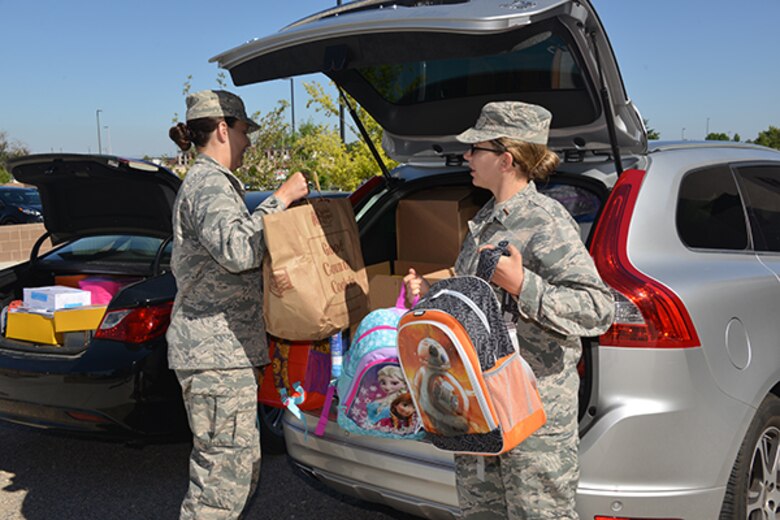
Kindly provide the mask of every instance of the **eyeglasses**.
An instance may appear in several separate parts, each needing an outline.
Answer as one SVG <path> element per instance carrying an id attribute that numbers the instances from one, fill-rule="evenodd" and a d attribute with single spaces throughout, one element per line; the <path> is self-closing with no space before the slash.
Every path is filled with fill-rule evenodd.
<path id="1" fill-rule="evenodd" d="M 491 152 L 497 154 L 501 154 L 505 152 L 507 150 L 503 149 L 497 149 L 477 146 L 473 144 L 471 144 L 469 148 L 469 152 L 472 156 L 476 151 L 482 151 Z"/>

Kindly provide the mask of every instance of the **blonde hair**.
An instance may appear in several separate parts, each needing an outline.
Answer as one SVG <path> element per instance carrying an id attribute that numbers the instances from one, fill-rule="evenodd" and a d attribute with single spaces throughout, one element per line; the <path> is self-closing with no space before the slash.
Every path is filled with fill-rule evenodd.
<path id="1" fill-rule="evenodd" d="M 513 158 L 513 164 L 519 167 L 522 171 L 528 175 L 530 180 L 537 180 L 542 181 L 546 180 L 549 175 L 554 172 L 560 162 L 558 155 L 543 144 L 531 143 L 512 139 L 504 137 L 500 137 L 493 141 L 511 154 Z"/>
<path id="2" fill-rule="evenodd" d="M 400 381 L 404 381 L 403 374 L 399 366 L 391 365 L 387 365 L 379 370 L 377 373 L 378 377 L 391 377 Z"/>

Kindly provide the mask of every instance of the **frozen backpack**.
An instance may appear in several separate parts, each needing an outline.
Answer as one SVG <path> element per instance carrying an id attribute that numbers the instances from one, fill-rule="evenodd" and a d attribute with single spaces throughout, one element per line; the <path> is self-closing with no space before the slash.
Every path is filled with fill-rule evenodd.
<path id="1" fill-rule="evenodd" d="M 351 345 L 344 357 L 343 371 L 337 382 L 337 391 L 339 398 L 337 421 L 341 428 L 354 433 L 392 438 L 419 439 L 425 436 L 398 360 L 397 339 L 397 328 L 400 317 L 407 309 L 397 308 L 380 308 L 371 312 L 362 320 L 357 328 Z"/>
<path id="2" fill-rule="evenodd" d="M 502 242 L 503 249 L 486 250 L 482 253 L 477 271 L 479 276 L 463 276 L 446 279 L 433 284 L 426 295 L 400 320 L 398 333 L 399 359 L 416 408 L 429 438 L 435 446 L 446 451 L 482 455 L 497 455 L 512 449 L 544 424 L 546 419 L 532 370 L 516 350 L 508 332 L 501 305 L 488 282 L 506 245 Z"/>

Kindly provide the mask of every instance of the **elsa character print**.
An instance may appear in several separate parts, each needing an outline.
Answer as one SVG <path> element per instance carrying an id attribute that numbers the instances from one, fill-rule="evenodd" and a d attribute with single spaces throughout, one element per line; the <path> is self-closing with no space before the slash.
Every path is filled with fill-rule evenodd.
<path id="1" fill-rule="evenodd" d="M 380 395 L 366 406 L 369 422 L 376 423 L 383 419 L 391 417 L 391 406 L 396 397 L 400 394 L 408 391 L 403 375 L 399 366 L 393 365 L 389 365 L 380 369 L 377 374 L 379 386 L 384 395 Z"/>

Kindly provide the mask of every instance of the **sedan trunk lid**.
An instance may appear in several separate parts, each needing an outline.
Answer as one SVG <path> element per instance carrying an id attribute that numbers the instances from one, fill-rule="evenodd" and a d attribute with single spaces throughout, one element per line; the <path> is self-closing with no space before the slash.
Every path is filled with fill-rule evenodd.
<path id="1" fill-rule="evenodd" d="M 45 225 L 55 245 L 79 236 L 98 234 L 138 234 L 166 238 L 172 234 L 172 208 L 181 181 L 176 175 L 164 168 L 151 163 L 108 156 L 69 154 L 43 154 L 21 157 L 8 162 L 10 171 L 18 181 L 36 186 L 40 193 Z"/>

